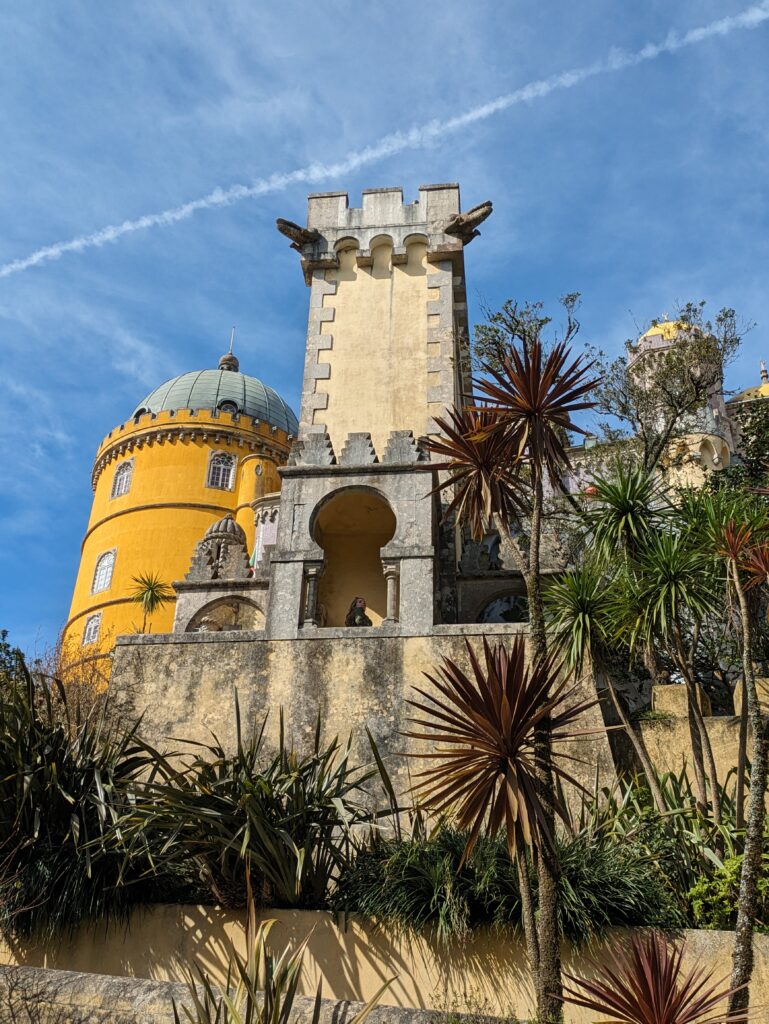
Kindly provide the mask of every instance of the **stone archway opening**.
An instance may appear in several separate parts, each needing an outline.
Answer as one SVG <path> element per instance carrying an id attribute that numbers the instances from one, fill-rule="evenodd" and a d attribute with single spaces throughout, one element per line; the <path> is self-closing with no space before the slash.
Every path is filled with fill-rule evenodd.
<path id="1" fill-rule="evenodd" d="M 208 632 L 254 630 L 260 630 L 264 628 L 265 616 L 261 609 L 250 600 L 237 596 L 227 596 L 211 601 L 198 610 L 187 625 L 185 632 Z"/>
<path id="2" fill-rule="evenodd" d="M 387 589 L 380 552 L 393 536 L 396 528 L 396 518 L 388 502 L 379 494 L 369 489 L 351 487 L 336 493 L 323 504 L 316 515 L 313 531 L 314 538 L 324 552 L 324 569 L 318 585 L 319 621 L 327 626 L 343 626 L 352 600 L 356 597 L 365 597 L 367 613 L 374 626 L 378 626 L 387 615 Z"/>

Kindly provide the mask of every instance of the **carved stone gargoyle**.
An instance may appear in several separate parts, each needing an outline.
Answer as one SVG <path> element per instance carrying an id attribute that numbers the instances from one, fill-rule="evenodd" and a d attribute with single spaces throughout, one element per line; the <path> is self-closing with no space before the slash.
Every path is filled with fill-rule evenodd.
<path id="1" fill-rule="evenodd" d="M 302 227 L 291 221 L 281 218 L 277 218 L 276 222 L 277 230 L 291 241 L 291 247 L 300 253 L 303 246 L 312 244 L 320 238 L 320 233 L 315 229 L 310 230 Z"/>
<path id="2" fill-rule="evenodd" d="M 493 209 L 491 201 L 486 201 L 465 212 L 454 215 L 443 229 L 444 233 L 455 236 L 461 240 L 464 245 L 468 244 L 474 238 L 481 234 L 476 228 L 491 215 Z"/>

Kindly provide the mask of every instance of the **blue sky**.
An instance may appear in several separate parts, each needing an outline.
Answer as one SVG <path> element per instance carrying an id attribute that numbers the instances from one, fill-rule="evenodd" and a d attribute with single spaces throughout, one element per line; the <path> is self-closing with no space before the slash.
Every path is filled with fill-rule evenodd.
<path id="1" fill-rule="evenodd" d="M 89 471 L 97 444 L 158 382 L 185 370 L 215 365 L 235 322 L 242 369 L 265 379 L 296 407 L 302 369 L 307 297 L 295 255 L 273 227 L 276 215 L 302 221 L 307 191 L 345 188 L 356 206 L 361 188 L 402 185 L 410 202 L 421 183 L 459 180 L 465 207 L 490 198 L 496 210 L 467 254 L 472 320 L 478 320 L 480 302 L 496 307 L 507 297 L 553 301 L 566 291 L 582 291 L 582 339 L 614 352 L 643 324 L 689 299 L 705 298 L 712 313 L 728 304 L 756 323 L 727 379 L 733 389 L 756 381 L 759 357 L 769 356 L 766 304 L 769 261 L 769 20 L 751 29 L 737 29 L 621 70 L 598 74 L 350 171 L 198 213 L 173 225 L 144 230 L 0 277 L 0 339 L 3 373 L 0 415 L 0 623 L 24 649 L 39 650 L 54 639 L 66 616 L 90 503 Z M 0 8 L 0 268 L 45 247 L 224 189 L 321 162 L 339 162 L 391 133 L 446 119 L 538 80 L 667 38 L 746 10 L 746 2 L 607 0 L 417 4 L 395 0 L 376 5 L 347 2 L 261 4 L 240 0 L 92 3 L 39 0 Z"/>

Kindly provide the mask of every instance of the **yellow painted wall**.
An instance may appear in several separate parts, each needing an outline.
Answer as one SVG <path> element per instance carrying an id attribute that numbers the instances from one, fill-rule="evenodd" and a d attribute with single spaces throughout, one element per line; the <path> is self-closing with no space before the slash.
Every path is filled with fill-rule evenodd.
<path id="1" fill-rule="evenodd" d="M 195 547 L 209 526 L 231 511 L 246 533 L 250 551 L 254 540 L 254 517 L 250 502 L 281 487 L 277 467 L 286 460 L 290 444 L 283 431 L 275 431 L 267 424 L 221 412 L 216 417 L 201 409 L 194 415 L 187 411 L 146 414 L 112 431 L 100 446 L 96 459 L 94 497 L 69 615 L 63 639 L 63 660 L 68 663 L 110 651 L 116 636 L 141 630 L 142 612 L 128 597 L 134 575 L 153 573 L 169 584 L 185 576 Z M 237 456 L 233 490 L 224 490 L 206 486 L 210 452 L 223 451 Z M 114 549 L 116 554 L 110 587 L 95 594 L 91 592 L 95 568 L 99 556 Z M 116 469 L 127 460 L 134 462 L 129 492 L 117 498 L 110 497 Z M 156 633 L 172 631 L 175 602 L 170 602 L 153 616 L 146 629 Z M 97 643 L 82 645 L 83 632 L 88 616 L 100 610 L 103 614 Z M 262 449 L 269 444 L 271 455 Z"/>
<path id="2" fill-rule="evenodd" d="M 327 280 L 337 282 L 337 294 L 324 296 L 324 306 L 335 310 L 334 320 L 324 326 L 333 336 L 333 348 L 320 354 L 320 360 L 330 364 L 330 379 L 317 381 L 317 393 L 329 393 L 328 409 L 315 411 L 314 423 L 325 423 L 335 451 L 339 453 L 349 432 L 370 431 L 375 449 L 381 458 L 391 430 L 412 429 L 416 437 L 428 431 L 427 389 L 433 382 L 427 370 L 427 301 L 438 294 L 430 289 L 425 245 L 415 241 L 407 247 L 408 263 L 391 265 L 392 246 L 387 242 L 372 248 L 373 266 L 357 267 L 355 249 L 340 252 L 340 268 L 327 272 Z"/>
<path id="3" fill-rule="evenodd" d="M 367 604 L 367 613 L 374 626 L 378 626 L 386 615 L 386 586 L 380 552 L 394 534 L 396 525 L 394 514 L 383 500 L 367 491 L 352 488 L 341 492 L 321 508 L 315 528 L 316 539 L 325 552 L 324 571 L 319 584 L 318 599 L 325 611 L 325 626 L 343 626 L 353 597 L 365 597 Z"/>
<path id="4" fill-rule="evenodd" d="M 529 1019 L 534 1009 L 533 988 L 522 937 L 505 931 L 478 929 L 463 942 L 441 943 L 430 930 L 416 937 L 354 919 L 336 921 L 329 913 L 264 909 L 263 918 L 276 921 L 268 937 L 268 951 L 276 955 L 308 938 L 298 994 L 313 997 L 321 980 L 323 998 L 356 1001 L 370 1000 L 387 980 L 394 979 L 381 998 L 382 1005 Z M 217 985 L 225 983 L 228 952 L 233 946 L 244 956 L 244 914 L 199 906 L 160 905 L 137 909 L 127 927 L 123 922 L 95 928 L 82 927 L 58 943 L 36 946 L 32 943 L 0 944 L 0 962 L 118 976 L 183 981 L 194 963 L 203 968 Z M 686 930 L 676 938 L 686 942 L 684 967 L 700 966 L 714 972 L 714 981 L 728 973 L 735 934 L 728 932 Z M 751 1004 L 756 1007 L 769 1006 L 769 935 L 754 936 L 755 967 L 751 989 Z M 564 971 L 585 977 L 588 957 L 606 960 L 606 941 L 579 948 L 562 945 Z M 595 1013 L 569 1006 L 565 1013 L 566 1024 L 595 1024 Z M 609 939 L 627 939 L 626 930 L 610 929 Z"/>

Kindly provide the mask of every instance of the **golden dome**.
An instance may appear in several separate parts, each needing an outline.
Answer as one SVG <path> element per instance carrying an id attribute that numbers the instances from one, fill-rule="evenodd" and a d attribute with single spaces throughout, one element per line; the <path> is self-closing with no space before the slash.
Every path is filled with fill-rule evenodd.
<path id="1" fill-rule="evenodd" d="M 746 402 L 769 398 L 769 375 L 765 363 L 762 359 L 760 363 L 761 380 L 761 384 L 747 389 L 730 399 L 730 403 Z"/>
<path id="2" fill-rule="evenodd" d="M 654 325 L 641 335 L 641 338 L 650 338 L 660 336 L 666 340 L 674 340 L 681 331 L 685 331 L 689 329 L 690 325 L 683 321 L 679 320 L 671 321 L 666 319 L 659 322 Z"/>

